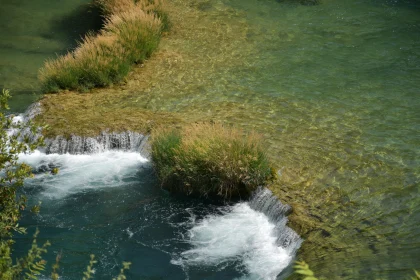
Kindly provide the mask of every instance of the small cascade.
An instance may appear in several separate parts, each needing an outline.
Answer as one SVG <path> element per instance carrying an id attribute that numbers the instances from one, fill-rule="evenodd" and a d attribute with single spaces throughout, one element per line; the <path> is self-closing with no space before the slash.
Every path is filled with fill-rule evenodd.
<path id="1" fill-rule="evenodd" d="M 94 154 L 112 150 L 116 151 L 131 152 L 139 152 L 146 157 L 148 156 L 148 151 L 146 148 L 148 136 L 135 132 L 128 131 L 120 133 L 114 133 L 102 132 L 99 136 L 93 137 L 85 137 L 73 135 L 69 138 L 58 136 L 54 139 L 45 139 L 45 146 L 39 149 L 39 150 L 48 154 L 66 154 L 66 153 L 75 155 L 84 154 Z M 13 117 L 13 121 L 16 125 L 21 124 L 23 125 L 27 123 L 41 112 L 41 108 L 39 103 L 34 103 L 27 109 L 25 113 Z M 28 137 L 33 140 L 41 136 L 40 130 L 34 134 L 30 129 L 17 127 L 16 129 L 12 129 L 8 132 L 10 136 L 19 134 L 19 138 Z"/>
<path id="2" fill-rule="evenodd" d="M 39 102 L 35 103 L 34 103 L 29 106 L 23 115 L 25 121 L 28 121 L 32 119 L 41 113 L 41 106 Z"/>
<path id="3" fill-rule="evenodd" d="M 88 154 L 104 152 L 110 150 L 114 150 L 130 152 L 139 152 L 143 155 L 147 152 L 145 148 L 148 137 L 139 133 L 128 131 L 121 133 L 110 133 L 102 132 L 98 137 L 90 137 L 72 136 L 68 139 L 62 136 L 58 136 L 54 139 L 47 139 L 45 142 L 45 152 L 48 154 L 58 153 L 56 154 Z"/>
<path id="4" fill-rule="evenodd" d="M 294 231 L 290 228 L 286 226 L 288 220 L 287 216 L 292 210 L 290 206 L 286 204 L 282 204 L 278 198 L 267 188 L 260 187 L 252 196 L 248 203 L 250 207 L 254 210 L 262 213 L 268 217 L 271 223 L 275 224 L 275 234 L 277 238 L 277 244 L 288 251 L 291 255 L 295 255 L 302 242 L 301 237 Z"/>
<path id="5" fill-rule="evenodd" d="M 25 125 L 41 112 L 41 108 L 39 103 L 35 103 L 31 105 L 27 109 L 24 114 L 14 115 L 10 115 L 6 117 L 12 118 L 13 127 L 7 131 L 9 136 L 17 136 L 20 141 L 25 138 L 29 138 L 32 141 L 34 141 L 40 137 L 41 137 L 41 128 L 34 132 L 30 128 Z"/>
<path id="6" fill-rule="evenodd" d="M 302 241 L 298 234 L 286 226 L 287 220 L 286 215 L 291 212 L 291 207 L 283 204 L 266 188 L 259 188 L 248 202 L 241 202 L 234 205 L 220 208 L 218 213 L 208 215 L 198 221 L 193 217 L 191 228 L 183 241 L 191 245 L 190 249 L 184 251 L 179 255 L 174 255 L 171 262 L 182 267 L 188 273 L 196 267 L 208 267 L 212 269 L 222 266 L 235 265 L 238 271 L 246 272 L 245 276 L 239 279 L 260 280 L 275 280 L 291 263 Z"/>
<path id="7" fill-rule="evenodd" d="M 195 214 L 182 223 L 170 221 L 169 230 L 172 226 L 181 233 L 181 238 L 170 237 L 171 242 L 181 242 L 183 246 L 174 246 L 171 253 L 171 264 L 180 266 L 187 277 L 207 272 L 224 274 L 223 269 L 228 268 L 226 273 L 241 277 L 234 279 L 263 280 L 274 280 L 279 278 L 291 264 L 302 241 L 298 234 L 287 226 L 287 216 L 291 211 L 291 207 L 280 202 L 270 190 L 261 187 L 252 196 L 250 200 L 220 207 L 199 219 L 195 219 Z M 99 136 L 93 137 L 72 136 L 68 138 L 61 136 L 45 140 L 46 146 L 31 153 L 19 155 L 20 160 L 32 166 L 36 176 L 28 181 L 37 191 L 38 197 L 47 201 L 68 202 L 67 198 L 73 199 L 85 193 L 95 192 L 105 194 L 107 199 L 100 200 L 102 205 L 117 193 L 124 193 L 123 189 L 139 184 L 138 171 L 149 169 L 147 150 L 148 136 L 129 131 L 121 133 L 102 132 Z M 24 124 L 39 113 L 39 106 L 34 105 L 24 114 L 14 117 L 14 122 Z M 182 202 L 176 215 L 186 215 L 191 208 L 185 208 Z M 161 208 L 168 207 L 166 197 Z M 51 174 L 56 167 L 60 170 L 58 174 Z M 9 133 L 23 134 L 17 129 Z M 161 223 L 161 215 L 156 223 Z M 130 238 L 137 238 L 131 233 Z M 173 209 L 165 210 L 172 213 Z M 117 186 L 119 191 L 113 191 Z M 173 200 L 175 204 L 181 202 Z"/>

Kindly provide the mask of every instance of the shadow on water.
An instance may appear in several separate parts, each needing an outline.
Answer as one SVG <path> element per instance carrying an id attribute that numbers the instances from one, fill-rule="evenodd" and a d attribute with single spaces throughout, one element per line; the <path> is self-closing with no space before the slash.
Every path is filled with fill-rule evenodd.
<path id="1" fill-rule="evenodd" d="M 387 1 L 381 0 L 372 1 L 378 5 L 385 5 L 390 7 L 399 8 L 407 8 L 419 11 L 420 13 L 420 10 L 419 1 L 415 0 L 396 0 L 398 1 L 392 0 L 385 0 Z"/>
<path id="2" fill-rule="evenodd" d="M 80 6 L 64 17 L 57 17 L 52 20 L 50 25 L 51 29 L 40 35 L 48 40 L 53 38 L 65 42 L 68 47 L 63 53 L 67 52 L 69 50 L 74 49 L 87 33 L 91 32 L 96 33 L 103 27 L 103 18 L 99 7 L 91 3 L 89 3 Z"/>
<path id="3" fill-rule="evenodd" d="M 99 8 L 86 1 L 79 1 L 79 4 L 70 2 L 62 2 L 59 7 L 55 4 L 45 6 L 41 0 L 36 3 L 23 2 L 21 6 L 17 6 L 12 3 L 5 3 L 2 8 L 0 22 L 0 34 L 3 38 L 0 42 L 0 88 L 9 88 L 13 96 L 10 105 L 12 112 L 22 112 L 33 102 L 37 99 L 36 95 L 40 94 L 37 76 L 39 68 L 41 68 L 46 60 L 62 55 L 75 48 L 85 35 L 89 32 L 98 32 L 102 26 L 103 20 Z"/>

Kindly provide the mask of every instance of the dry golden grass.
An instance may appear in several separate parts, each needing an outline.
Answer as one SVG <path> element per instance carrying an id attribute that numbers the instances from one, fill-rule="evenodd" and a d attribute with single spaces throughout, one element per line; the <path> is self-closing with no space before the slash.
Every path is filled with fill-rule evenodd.
<path id="1" fill-rule="evenodd" d="M 100 6 L 103 12 L 106 16 L 117 15 L 138 8 L 142 10 L 147 13 L 153 14 L 160 18 L 164 21 L 167 21 L 167 12 L 164 4 L 162 0 L 139 0 L 135 1 L 131 0 L 96 0 L 95 3 Z M 166 22 L 165 25 L 169 23 Z"/>
<path id="2" fill-rule="evenodd" d="M 80 45 L 72 52 L 56 59 L 47 61 L 39 73 L 39 77 L 45 92 L 56 92 L 61 89 L 84 90 L 96 87 L 103 87 L 118 82 L 127 75 L 133 63 L 144 62 L 158 46 L 163 27 L 160 15 L 163 15 L 162 2 L 158 1 L 151 5 L 148 0 L 135 2 L 131 0 L 116 1 L 112 0 L 99 2 L 108 14 L 105 20 L 103 29 L 97 35 L 87 34 Z"/>

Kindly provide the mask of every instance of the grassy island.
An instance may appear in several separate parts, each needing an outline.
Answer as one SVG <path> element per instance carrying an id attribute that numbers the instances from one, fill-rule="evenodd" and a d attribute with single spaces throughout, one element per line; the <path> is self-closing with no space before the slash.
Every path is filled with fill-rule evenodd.
<path id="1" fill-rule="evenodd" d="M 263 185 L 269 180 L 275 177 L 275 173 L 262 147 L 260 137 L 254 133 L 245 135 L 239 130 L 225 127 L 220 124 L 199 123 L 186 126 L 180 130 L 168 129 L 157 129 L 152 135 L 152 160 L 163 187 L 173 191 L 204 196 L 211 196 L 216 195 L 228 199 L 232 197 L 245 197 L 255 190 L 257 186 Z"/>

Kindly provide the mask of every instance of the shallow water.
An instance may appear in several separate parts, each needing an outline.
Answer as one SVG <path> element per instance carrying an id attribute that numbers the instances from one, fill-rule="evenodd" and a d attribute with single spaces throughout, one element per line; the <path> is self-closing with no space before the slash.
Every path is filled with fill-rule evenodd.
<path id="1" fill-rule="evenodd" d="M 261 131 L 270 143 L 270 155 L 276 160 L 282 172 L 281 186 L 286 192 L 280 194 L 287 200 L 309 210 L 309 214 L 316 223 L 316 228 L 307 230 L 300 254 L 318 273 L 331 279 L 342 278 L 356 279 L 365 278 L 398 279 L 412 273 L 420 253 L 420 230 L 418 226 L 420 203 L 419 185 L 420 165 L 419 145 L 420 101 L 418 90 L 420 78 L 420 7 L 417 1 L 324 1 L 318 6 L 300 6 L 286 1 L 206 1 L 204 12 L 213 16 L 215 33 L 221 34 L 205 47 L 190 40 L 189 47 L 195 51 L 180 52 L 178 59 L 187 61 L 171 67 L 171 73 L 157 81 L 144 99 L 134 97 L 128 101 L 148 109 L 174 111 L 193 121 L 213 119 Z M 164 47 L 170 49 L 176 42 Z"/>
<path id="2" fill-rule="evenodd" d="M 420 253 L 420 200 L 419 187 L 420 165 L 420 99 L 418 91 L 420 78 L 420 4 L 416 1 L 350 1 L 324 0 L 319 6 L 300 6 L 287 1 L 226 0 L 222 1 L 195 1 L 195 6 L 201 10 L 204 23 L 213 27 L 218 41 L 195 45 L 193 36 L 182 52 L 172 54 L 177 60 L 168 60 L 152 88 L 139 97 L 137 92 L 122 102 L 126 107 L 178 112 L 190 120 L 220 120 L 259 131 L 265 135 L 270 145 L 270 153 L 282 171 L 281 182 L 285 190 L 302 195 L 294 198 L 317 219 L 319 228 L 306 233 L 306 239 L 298 256 L 304 258 L 319 275 L 332 279 L 401 279 L 411 274 L 418 264 Z M 72 207 L 59 210 L 45 203 L 41 215 L 53 219 L 55 212 L 64 217 Z M 111 244 L 98 238 L 93 248 L 109 248 L 99 252 L 118 252 Z M 171 257 L 154 262 L 141 259 L 160 275 L 155 263 L 169 268 Z M 239 276 L 238 270 L 229 270 L 219 278 L 230 279 Z M 94 190 L 107 199 L 114 198 L 109 189 Z M 151 179 L 144 184 L 153 195 L 155 191 Z M 168 196 L 158 198 L 172 202 L 177 199 Z M 208 211 L 216 211 L 211 207 L 201 211 L 201 217 Z M 84 255 L 94 252 L 81 246 Z M 105 207 L 98 203 L 89 210 L 95 213 L 95 207 Z M 185 214 L 181 220 L 188 220 L 192 216 Z M 88 260 L 86 256 L 79 267 L 83 267 Z M 208 275 L 195 274 L 198 280 Z M 125 200 L 126 192 L 117 192 Z M 93 196 L 84 196 L 83 200 L 89 201 Z M 129 255 L 130 261 L 140 256 Z M 172 45 L 162 45 L 170 51 Z M 83 196 L 83 192 L 68 196 Z M 192 249 L 183 247 L 182 252 Z"/>
<path id="3" fill-rule="evenodd" d="M 420 204 L 419 184 L 420 168 L 419 140 L 420 108 L 419 86 L 420 82 L 420 5 L 414 1 L 324 1 L 322 5 L 314 7 L 268 5 L 257 9 L 252 1 L 232 1 L 232 6 L 246 10 L 247 17 L 260 32 L 258 42 L 259 56 L 251 72 L 244 77 L 254 77 L 254 82 L 249 84 L 260 102 L 264 104 L 260 108 L 266 108 L 266 115 L 258 122 L 267 129 L 282 131 L 273 133 L 280 146 L 278 157 L 284 166 L 302 166 L 318 173 L 308 189 L 336 187 L 354 204 L 338 212 L 323 209 L 327 232 L 333 236 L 323 238 L 340 240 L 334 252 L 316 252 L 316 247 L 312 247 L 306 258 L 321 275 L 358 279 L 366 277 L 375 278 L 400 279 L 410 267 L 417 267 L 420 254 L 420 229 L 418 225 Z M 291 163 L 297 160 L 302 162 L 297 164 Z"/>

